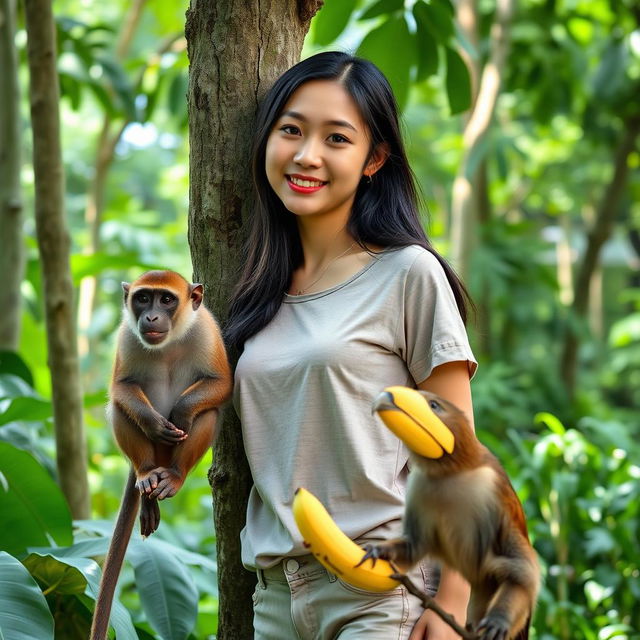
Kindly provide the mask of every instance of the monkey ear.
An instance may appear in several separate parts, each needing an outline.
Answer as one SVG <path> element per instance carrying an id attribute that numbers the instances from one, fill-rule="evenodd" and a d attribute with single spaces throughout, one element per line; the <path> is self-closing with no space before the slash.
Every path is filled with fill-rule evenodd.
<path id="1" fill-rule="evenodd" d="M 124 293 L 124 303 L 126 304 L 128 297 L 130 289 L 130 283 L 124 282 L 121 283 Z"/>
<path id="2" fill-rule="evenodd" d="M 192 302 L 192 306 L 194 311 L 198 309 L 202 302 L 203 298 L 203 294 L 204 288 L 202 284 L 197 283 L 191 285 L 191 289 L 190 298 Z"/>

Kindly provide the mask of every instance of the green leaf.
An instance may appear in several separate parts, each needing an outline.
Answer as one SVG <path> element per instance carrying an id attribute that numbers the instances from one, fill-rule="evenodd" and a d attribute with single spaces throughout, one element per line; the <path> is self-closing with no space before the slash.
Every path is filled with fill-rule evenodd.
<path id="1" fill-rule="evenodd" d="M 359 17 L 359 20 L 368 20 L 383 15 L 387 15 L 403 9 L 404 7 L 404 0 L 380 0 L 374 4 Z"/>
<path id="2" fill-rule="evenodd" d="M 454 34 L 454 28 L 453 15 L 447 7 L 447 3 L 439 2 L 441 3 L 433 2 L 427 3 L 422 0 L 419 0 L 414 6 L 414 15 L 419 15 L 420 19 L 436 39 L 441 43 L 447 45 Z"/>
<path id="3" fill-rule="evenodd" d="M 50 543 L 50 538 L 62 546 L 72 542 L 72 531 L 71 518 L 68 506 L 60 489 L 45 470 L 31 455 L 14 447 L 8 443 L 0 442 L 0 472 L 6 481 L 0 487 L 0 547 L 13 555 L 24 553 L 29 546 L 44 545 Z"/>
<path id="4" fill-rule="evenodd" d="M 16 353 L 12 351 L 0 350 L 0 374 L 5 374 L 7 373 L 15 375 L 25 381 L 29 387 L 33 387 L 34 385 L 33 377 L 28 366 L 22 358 Z"/>
<path id="5" fill-rule="evenodd" d="M 402 110 L 407 101 L 410 84 L 410 76 L 411 66 L 415 63 L 416 55 L 415 36 L 410 32 L 404 16 L 392 17 L 366 35 L 357 51 L 357 55 L 369 59 L 378 66 L 390 82 L 400 109 Z"/>
<path id="6" fill-rule="evenodd" d="M 602 527 L 594 527 L 584 532 L 585 540 L 585 551 L 588 557 L 593 557 L 602 554 L 608 554 L 618 546 L 616 541 L 608 530 Z"/>
<path id="7" fill-rule="evenodd" d="M 452 115 L 466 111 L 471 105 L 471 84 L 469 71 L 465 63 L 457 51 L 449 47 L 445 47 L 447 64 L 446 85 L 448 98 L 450 109 Z"/>
<path id="8" fill-rule="evenodd" d="M 16 559 L 4 551 L 0 551 L 0 636 L 8 640 L 54 640 L 54 622 L 45 598 L 40 589 L 25 567 Z"/>
<path id="9" fill-rule="evenodd" d="M 62 562 L 50 555 L 40 555 L 36 553 L 32 553 L 23 560 L 24 565 L 44 589 L 47 594 L 53 592 L 60 594 L 79 594 L 85 592 L 87 581 L 79 569 Z M 86 559 L 86 563 L 96 565 L 93 561 Z"/>
<path id="10" fill-rule="evenodd" d="M 140 256 L 136 252 L 128 251 L 122 251 L 116 254 L 108 254 L 101 251 L 91 255 L 79 254 L 72 255 L 70 261 L 73 280 L 75 285 L 79 284 L 80 280 L 85 277 L 98 275 L 107 269 L 122 270 L 130 268 L 132 265 L 139 264 Z"/>
<path id="11" fill-rule="evenodd" d="M 47 563 L 53 561 L 59 563 L 59 568 L 49 568 L 50 575 L 55 575 L 56 570 L 61 576 L 70 571 L 81 575 L 85 586 L 84 593 L 95 600 L 99 592 L 100 571 L 96 562 L 84 556 L 96 555 L 105 556 L 111 538 L 98 538 L 100 539 L 81 541 L 69 547 L 62 547 L 39 549 L 30 549 L 32 560 L 35 566 L 41 566 L 38 557 L 44 558 Z M 118 640 L 139 640 L 129 613 L 119 600 L 114 599 L 110 619 L 110 623 L 115 630 Z"/>
<path id="12" fill-rule="evenodd" d="M 424 2 L 417 2 L 414 6 L 413 13 L 417 28 L 416 38 L 418 57 L 418 66 L 416 79 L 419 83 L 437 72 L 439 59 L 438 61 L 437 37 L 430 27 L 430 21 L 425 17 L 426 6 Z"/>
<path id="13" fill-rule="evenodd" d="M 23 378 L 11 373 L 0 373 L 0 399 L 7 398 L 29 397 L 34 398 L 38 397 L 36 393 L 33 389 Z"/>
<path id="14" fill-rule="evenodd" d="M 129 120 L 135 121 L 137 117 L 135 102 L 134 92 L 128 77 L 120 65 L 115 61 L 104 56 L 96 57 L 96 62 L 101 65 L 105 74 L 110 80 L 114 90 L 120 99 L 123 113 Z"/>
<path id="15" fill-rule="evenodd" d="M 612 38 L 605 49 L 601 57 L 599 66 L 596 71 L 593 83 L 593 89 L 596 99 L 610 100 L 620 93 L 627 81 L 627 65 L 628 51 L 625 43 Z"/>
<path id="16" fill-rule="evenodd" d="M 7 408 L 0 413 L 0 426 L 19 420 L 24 421 L 40 421 L 45 420 L 51 417 L 53 413 L 52 402 L 31 397 L 19 397 L 11 400 Z"/>
<path id="17" fill-rule="evenodd" d="M 174 556 L 166 554 L 165 550 L 151 539 L 131 546 L 128 555 L 134 567 L 136 582 L 145 614 L 155 631 L 165 640 L 186 640 L 194 627 L 197 615 L 198 593 L 191 575 L 183 563 Z"/>
<path id="18" fill-rule="evenodd" d="M 357 0 L 335 0 L 325 3 L 321 10 L 316 15 L 312 22 L 313 28 L 313 42 L 318 45 L 323 46 L 329 45 L 337 39 L 346 27 L 351 16 L 357 4 Z"/>

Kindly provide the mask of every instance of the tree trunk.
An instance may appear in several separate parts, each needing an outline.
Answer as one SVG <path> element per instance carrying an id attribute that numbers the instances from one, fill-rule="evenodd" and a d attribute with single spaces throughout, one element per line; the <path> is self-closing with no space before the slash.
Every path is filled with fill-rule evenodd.
<path id="1" fill-rule="evenodd" d="M 585 319 L 589 306 L 590 283 L 598 265 L 601 248 L 610 237 L 618 211 L 618 205 L 626 184 L 629 166 L 628 160 L 630 155 L 636 148 L 638 136 L 640 135 L 640 117 L 637 116 L 626 121 L 623 133 L 615 152 L 613 176 L 605 191 L 596 213 L 596 218 L 592 228 L 588 234 L 585 254 L 576 277 L 572 310 L 576 317 L 581 320 Z M 560 362 L 561 374 L 568 392 L 571 396 L 575 393 L 579 338 L 573 322 L 567 329 Z"/>
<path id="2" fill-rule="evenodd" d="M 61 486 L 69 504 L 74 518 L 87 518 L 89 514 L 89 499 L 86 451 L 82 419 L 82 393 L 80 383 L 73 298 L 74 294 L 69 264 L 69 252 L 70 240 L 64 212 L 64 179 L 60 139 L 58 78 L 56 68 L 56 35 L 50 0 L 25 0 L 25 14 L 28 39 L 28 60 L 30 75 L 30 99 L 33 140 L 33 163 L 35 179 L 35 219 L 43 282 L 48 351 L 48 363 L 51 372 L 58 470 Z"/>
<path id="3" fill-rule="evenodd" d="M 507 55 L 509 48 L 509 28 L 514 8 L 514 0 L 498 0 L 490 36 L 491 48 L 489 58 L 483 68 L 478 89 L 478 93 L 463 135 L 464 156 L 453 186 L 451 216 L 451 230 L 452 258 L 453 264 L 462 279 L 467 280 L 469 273 L 469 261 L 477 232 L 478 213 L 477 190 L 477 167 L 481 165 L 482 144 L 492 120 L 500 90 Z"/>
<path id="4" fill-rule="evenodd" d="M 0 349 L 17 351 L 19 339 L 21 304 L 20 288 L 23 275 L 24 261 L 23 240 L 22 236 L 23 210 L 20 185 L 21 155 L 21 131 L 19 101 L 20 95 L 17 72 L 17 54 L 14 41 L 15 31 L 15 0 L 0 0 L 0 68 L 3 74 L 3 80 L 0 86 L 0 270 L 3 275 L 3 284 L 0 288 Z"/>
<path id="5" fill-rule="evenodd" d="M 189 104 L 190 138 L 190 190 L 189 237 L 195 280 L 205 283 L 208 305 L 222 323 L 226 318 L 228 302 L 242 261 L 242 247 L 247 235 L 247 221 L 251 206 L 250 152 L 255 114 L 259 100 L 278 75 L 298 61 L 310 20 L 323 2 L 319 0 L 264 0 L 260 1 L 218 0 L 214 2 L 192 0 L 187 15 L 186 31 L 190 63 Z M 252 483 L 244 453 L 238 420 L 230 406 L 225 412 L 210 476 L 214 499 L 214 518 L 217 540 L 219 595 L 219 640 L 243 640 L 253 637 L 251 598 L 255 578 L 241 566 L 239 536 L 244 525 L 247 497 Z"/>

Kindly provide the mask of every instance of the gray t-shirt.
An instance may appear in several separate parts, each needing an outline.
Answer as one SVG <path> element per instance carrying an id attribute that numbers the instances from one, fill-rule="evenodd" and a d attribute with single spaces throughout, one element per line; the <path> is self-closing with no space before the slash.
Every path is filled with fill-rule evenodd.
<path id="1" fill-rule="evenodd" d="M 295 488 L 303 486 L 319 498 L 342 530 L 351 538 L 397 535 L 403 508 L 408 456 L 406 448 L 371 412 L 372 401 L 383 388 L 392 385 L 414 386 L 427 378 L 435 366 L 452 361 L 467 361 L 472 375 L 476 365 L 454 298 L 443 270 L 434 256 L 421 247 L 413 246 L 379 253 L 360 271 L 345 282 L 321 292 L 298 296 L 287 295 L 273 320 L 246 343 L 235 373 L 234 403 L 241 419 L 245 449 L 254 481 L 249 500 L 246 526 L 241 534 L 243 563 L 248 567 L 268 568 L 285 556 L 307 554 L 291 512 Z"/>

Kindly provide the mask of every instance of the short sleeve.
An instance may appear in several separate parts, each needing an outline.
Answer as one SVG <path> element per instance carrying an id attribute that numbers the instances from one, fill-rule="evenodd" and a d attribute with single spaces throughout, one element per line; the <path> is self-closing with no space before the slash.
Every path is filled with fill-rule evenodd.
<path id="1" fill-rule="evenodd" d="M 403 308 L 399 320 L 397 332 L 398 348 L 416 384 L 420 383 L 429 377 L 434 368 L 444 363 L 456 361 L 467 361 L 470 377 L 475 373 L 477 363 L 470 347 L 466 330 L 458 309 L 453 292 L 442 267 L 435 256 L 426 250 L 422 250 L 411 264 L 406 274 L 403 292 Z"/>

